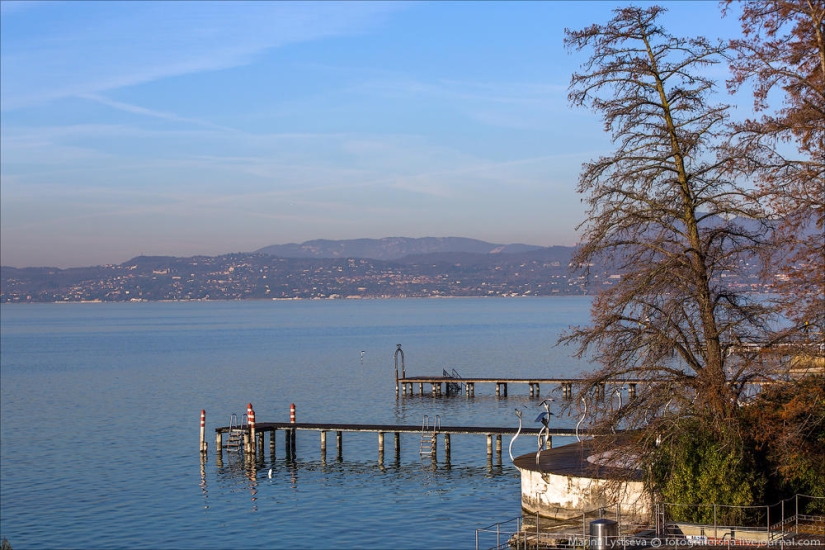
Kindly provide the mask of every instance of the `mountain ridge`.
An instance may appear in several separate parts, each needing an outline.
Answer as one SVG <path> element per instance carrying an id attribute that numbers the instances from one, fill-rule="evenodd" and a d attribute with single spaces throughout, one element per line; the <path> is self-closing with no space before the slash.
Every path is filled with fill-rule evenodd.
<path id="1" fill-rule="evenodd" d="M 509 244 L 490 243 L 485 241 L 461 237 L 428 237 L 418 238 L 396 237 L 386 237 L 379 239 L 347 239 L 339 240 L 319 239 L 296 243 L 291 243 L 280 245 L 270 245 L 256 250 L 253 252 L 288 258 L 361 258 L 379 260 L 397 260 L 408 256 L 438 253 L 470 253 L 485 254 L 518 253 L 536 250 L 544 247 L 519 243 Z"/>

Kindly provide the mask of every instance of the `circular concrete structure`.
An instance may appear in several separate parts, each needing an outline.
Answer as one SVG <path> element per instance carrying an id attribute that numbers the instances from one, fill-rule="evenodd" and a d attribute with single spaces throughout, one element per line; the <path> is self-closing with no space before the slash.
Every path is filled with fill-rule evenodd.
<path id="1" fill-rule="evenodd" d="M 594 450 L 592 439 L 581 442 L 541 451 L 537 465 L 535 452 L 520 456 L 513 460 L 521 475 L 522 508 L 529 513 L 556 519 L 568 519 L 599 508 L 609 508 L 615 510 L 618 503 L 622 516 L 644 517 L 649 515 L 651 508 L 648 498 L 645 494 L 641 471 L 634 468 L 632 457 L 615 457 L 610 453 L 597 454 Z"/>

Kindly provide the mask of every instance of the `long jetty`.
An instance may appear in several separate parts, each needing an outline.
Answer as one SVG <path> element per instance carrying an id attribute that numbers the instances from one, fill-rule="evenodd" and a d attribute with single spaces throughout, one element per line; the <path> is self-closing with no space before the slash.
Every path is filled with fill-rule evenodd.
<path id="1" fill-rule="evenodd" d="M 495 384 L 495 393 L 496 397 L 507 396 L 509 384 L 528 384 L 530 397 L 539 397 L 541 385 L 560 387 L 565 398 L 572 398 L 573 385 L 584 383 L 583 379 L 569 378 L 509 377 L 462 377 L 453 369 L 450 374 L 444 368 L 442 376 L 407 376 L 401 344 L 398 344 L 394 354 L 395 372 L 395 386 L 396 396 L 415 396 L 415 388 L 417 384 L 419 396 L 425 395 L 425 385 L 431 386 L 428 394 L 434 397 L 456 395 L 464 391 L 467 397 L 475 396 L 475 385 L 484 383 Z M 651 382 L 645 379 L 627 379 L 605 380 L 597 386 L 598 397 L 603 399 L 605 395 L 605 387 L 607 383 L 628 387 L 628 395 L 631 399 L 635 397 L 637 385 Z"/>
<path id="2" fill-rule="evenodd" d="M 419 395 L 432 395 L 433 397 L 455 395 L 463 390 L 469 398 L 475 395 L 475 385 L 486 383 L 495 384 L 495 396 L 508 396 L 508 384 L 528 384 L 530 397 L 539 397 L 541 385 L 560 387 L 565 398 L 571 398 L 573 385 L 583 383 L 583 379 L 559 378 L 530 378 L 474 377 L 466 378 L 455 376 L 403 376 L 396 379 L 396 395 L 415 395 L 414 389 L 417 384 Z M 621 380 L 612 380 L 601 383 L 598 388 L 600 397 L 604 397 L 606 383 L 627 386 L 629 397 L 635 397 L 637 384 L 642 384 L 648 382 L 640 379 L 625 379 Z M 430 391 L 425 393 L 425 384 L 430 385 Z"/>
<path id="3" fill-rule="evenodd" d="M 296 432 L 301 431 L 314 431 L 320 433 L 320 447 L 322 458 L 327 454 L 327 434 L 333 431 L 336 435 L 336 455 L 341 459 L 343 452 L 343 432 L 377 433 L 379 458 L 384 456 L 385 434 L 393 434 L 395 456 L 400 456 L 401 434 L 415 434 L 420 436 L 420 454 L 437 458 L 438 438 L 442 438 L 445 460 L 450 462 L 451 436 L 461 434 L 486 436 L 487 455 L 490 459 L 495 451 L 500 462 L 502 447 L 502 435 L 544 436 L 544 448 L 552 447 L 552 436 L 573 436 L 577 433 L 572 429 L 546 429 L 541 433 L 542 428 L 471 426 L 442 426 L 437 416 L 431 424 L 426 416 L 422 425 L 332 423 L 266 422 L 257 423 L 250 403 L 245 424 L 216 427 L 216 451 L 220 453 L 233 450 L 247 454 L 263 454 L 267 433 L 270 456 L 275 457 L 276 435 L 279 429 L 284 432 L 284 444 L 287 457 L 292 458 L 296 457 Z M 207 446 L 201 429 L 201 451 L 205 453 Z M 291 418 L 294 418 L 294 404 L 291 410 Z M 206 413 L 202 410 L 202 426 Z"/>

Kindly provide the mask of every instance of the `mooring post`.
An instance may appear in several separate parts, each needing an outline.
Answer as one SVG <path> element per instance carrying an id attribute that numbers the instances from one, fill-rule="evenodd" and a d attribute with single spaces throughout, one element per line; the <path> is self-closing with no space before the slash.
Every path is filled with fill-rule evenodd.
<path id="1" fill-rule="evenodd" d="M 276 456 L 276 441 L 275 443 L 276 430 L 272 429 L 269 434 L 269 444 L 270 456 L 271 460 L 274 460 Z"/>
<path id="2" fill-rule="evenodd" d="M 248 412 L 247 414 L 249 430 L 249 447 L 247 447 L 247 452 L 251 454 L 256 454 L 257 446 L 257 441 L 255 427 L 255 413 L 251 403 L 248 403 Z"/>
<path id="3" fill-rule="evenodd" d="M 285 452 L 287 460 L 291 458 L 293 453 L 292 450 L 292 437 L 291 433 L 293 429 L 289 428 L 284 429 L 285 441 Z"/>
<path id="4" fill-rule="evenodd" d="M 500 397 L 501 391 L 499 382 L 496 382 L 495 389 L 495 393 L 496 397 Z"/>
<path id="5" fill-rule="evenodd" d="M 496 454 L 499 459 L 500 459 L 502 451 L 502 438 L 501 434 L 496 434 Z"/>
<path id="6" fill-rule="evenodd" d="M 449 463 L 450 462 L 451 446 L 451 438 L 449 433 L 444 433 L 444 443 L 445 461 Z"/>
<path id="7" fill-rule="evenodd" d="M 342 459 L 342 431 L 337 431 L 336 434 L 337 457 L 339 460 Z"/>
<path id="8" fill-rule="evenodd" d="M 383 455 L 384 451 L 384 432 L 378 432 L 378 450 L 380 455 Z"/>
<path id="9" fill-rule="evenodd" d="M 437 434 L 433 433 L 431 441 L 431 455 L 434 461 L 436 460 L 437 454 Z"/>
<path id="10" fill-rule="evenodd" d="M 492 457 L 492 434 L 486 434 L 487 446 L 487 455 L 488 459 Z"/>
<path id="11" fill-rule="evenodd" d="M 326 438 L 327 432 L 322 430 L 320 433 L 320 448 L 321 454 L 325 459 L 326 453 Z"/>
<path id="12" fill-rule="evenodd" d="M 222 432 L 218 431 L 216 433 L 216 453 L 220 456 L 222 452 L 223 445 L 222 444 L 222 436 L 223 436 Z"/>
<path id="13" fill-rule="evenodd" d="M 535 383 L 535 397 L 539 397 L 540 393 L 540 385 L 539 383 Z"/>
<path id="14" fill-rule="evenodd" d="M 200 453 L 207 453 L 207 443 L 205 437 L 205 410 L 201 410 L 200 431 Z"/>
<path id="15" fill-rule="evenodd" d="M 398 432 L 394 432 L 394 449 L 396 458 L 400 458 L 400 433 Z"/>

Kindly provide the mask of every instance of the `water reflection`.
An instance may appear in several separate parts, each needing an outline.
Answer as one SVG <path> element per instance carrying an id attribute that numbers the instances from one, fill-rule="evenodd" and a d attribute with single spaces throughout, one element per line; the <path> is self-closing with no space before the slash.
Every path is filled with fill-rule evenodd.
<path id="1" fill-rule="evenodd" d="M 203 497 L 204 505 L 204 509 L 208 509 L 208 493 L 206 475 L 206 469 L 207 453 L 203 452 L 205 453 L 200 453 L 200 474 L 201 480 L 200 484 Z"/>

